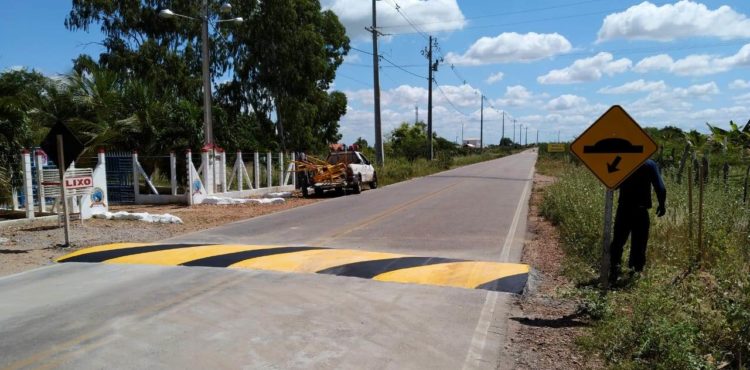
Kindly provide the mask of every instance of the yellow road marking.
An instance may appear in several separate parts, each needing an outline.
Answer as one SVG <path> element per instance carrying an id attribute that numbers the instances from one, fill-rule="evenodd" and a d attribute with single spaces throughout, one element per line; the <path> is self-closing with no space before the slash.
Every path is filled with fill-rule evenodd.
<path id="1" fill-rule="evenodd" d="M 113 243 L 109 244 L 86 248 L 62 256 L 55 259 L 55 262 L 84 254 L 87 254 L 97 252 L 113 250 L 144 246 L 153 245 L 149 243 Z"/>
<path id="2" fill-rule="evenodd" d="M 507 263 L 465 261 L 422 266 L 402 269 L 388 272 L 375 276 L 372 280 L 406 283 L 460 287 L 472 289 L 484 283 L 505 277 L 530 272 L 527 265 Z"/>
<path id="3" fill-rule="evenodd" d="M 267 256 L 242 261 L 229 266 L 231 268 L 247 268 L 269 270 L 287 272 L 301 272 L 314 273 L 329 268 L 358 262 L 403 257 L 403 255 L 390 253 L 369 252 L 365 251 L 341 249 L 323 249 L 321 250 L 311 250 Z"/>
<path id="4" fill-rule="evenodd" d="M 272 248 L 277 246 L 259 245 L 207 245 L 203 246 L 199 246 L 174 249 L 141 253 L 110 259 L 103 262 L 109 264 L 137 264 L 166 265 L 173 266 L 199 259 L 209 257 L 243 251 Z"/>

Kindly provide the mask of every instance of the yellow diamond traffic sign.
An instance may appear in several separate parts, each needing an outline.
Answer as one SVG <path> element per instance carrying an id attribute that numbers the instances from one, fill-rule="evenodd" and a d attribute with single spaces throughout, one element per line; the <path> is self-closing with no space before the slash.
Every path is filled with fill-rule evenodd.
<path id="1" fill-rule="evenodd" d="M 657 151 L 657 145 L 627 112 L 619 105 L 613 106 L 597 120 L 570 145 L 571 152 L 579 158 L 608 189 L 615 189 L 653 154 Z"/>

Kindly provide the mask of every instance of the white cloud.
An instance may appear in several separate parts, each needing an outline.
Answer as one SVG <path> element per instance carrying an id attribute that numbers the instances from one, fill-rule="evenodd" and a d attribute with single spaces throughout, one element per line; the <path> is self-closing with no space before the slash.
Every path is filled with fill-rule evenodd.
<path id="1" fill-rule="evenodd" d="M 750 81 L 748 81 L 741 79 L 736 79 L 729 84 L 729 88 L 732 89 L 746 89 L 750 88 Z"/>
<path id="2" fill-rule="evenodd" d="M 667 86 L 663 80 L 657 81 L 647 81 L 640 79 L 635 81 L 629 82 L 617 87 L 606 87 L 599 90 L 598 92 L 604 94 L 626 94 L 651 91 L 662 90 L 666 89 Z"/>
<path id="3" fill-rule="evenodd" d="M 703 54 L 699 55 L 691 55 L 675 61 L 669 56 L 665 54 L 661 54 L 645 58 L 637 63 L 633 70 L 640 73 L 644 73 L 654 71 L 664 71 L 683 76 L 697 76 L 713 74 L 727 71 L 737 67 L 750 66 L 750 44 L 745 44 L 735 55 L 724 57 Z"/>
<path id="4" fill-rule="evenodd" d="M 652 92 L 647 96 L 636 101 L 628 105 L 628 109 L 632 109 L 634 114 L 638 116 L 649 117 L 657 117 L 671 120 L 686 116 L 694 111 L 693 104 L 696 100 L 709 101 L 713 95 L 719 94 L 720 90 L 715 82 L 708 83 L 692 85 L 685 88 L 676 88 L 669 90 L 657 90 Z"/>
<path id="5" fill-rule="evenodd" d="M 344 58 L 344 63 L 360 63 L 361 61 L 361 59 L 360 54 L 352 53 L 348 53 Z"/>
<path id="6" fill-rule="evenodd" d="M 667 4 L 659 6 L 647 1 L 629 8 L 623 12 L 610 14 L 604 20 L 598 34 L 598 42 L 620 38 L 646 40 L 669 41 L 680 38 L 699 37 L 717 37 L 723 39 L 730 39 L 750 37 L 750 20 L 744 15 L 735 11 L 730 7 L 725 5 L 713 10 L 701 3 L 688 0 L 681 0 L 674 4 Z"/>
<path id="7" fill-rule="evenodd" d="M 567 84 L 585 82 L 598 80 L 605 74 L 610 76 L 615 74 L 622 73 L 630 69 L 632 65 L 632 61 L 626 58 L 615 60 L 612 54 L 605 52 L 601 52 L 592 57 L 577 60 L 571 65 L 562 69 L 553 70 L 546 74 L 537 78 L 537 81 L 542 84 Z"/>
<path id="8" fill-rule="evenodd" d="M 406 14 L 413 24 L 418 24 L 420 30 L 427 33 L 434 32 L 459 30 L 463 28 L 466 23 L 465 18 L 456 0 L 432 0 L 428 2 L 417 0 L 399 0 L 398 4 L 402 13 Z M 346 27 L 348 35 L 354 39 L 365 39 L 372 36 L 364 29 L 372 24 L 372 5 L 371 1 L 353 0 L 325 0 L 321 3 L 323 8 L 332 10 Z M 388 1 L 378 1 L 377 6 L 378 27 L 385 33 L 393 33 L 416 32 Z"/>
<path id="9" fill-rule="evenodd" d="M 586 98 L 575 95 L 565 94 L 551 100 L 546 104 L 545 109 L 552 111 L 564 111 L 584 106 L 588 104 L 588 102 Z"/>
<path id="10" fill-rule="evenodd" d="M 511 32 L 507 32 L 494 37 L 483 37 L 473 43 L 463 55 L 450 52 L 446 56 L 446 61 L 451 64 L 462 65 L 479 65 L 499 63 L 522 62 L 530 62 L 569 52 L 572 48 L 570 42 L 563 36 L 557 33 L 547 34 L 532 33 L 522 34 Z"/>
<path id="11" fill-rule="evenodd" d="M 693 85 L 686 88 L 675 88 L 673 92 L 676 97 L 685 98 L 695 97 L 700 98 L 707 98 L 708 95 L 715 95 L 720 92 L 718 87 L 715 82 L 704 83 L 706 84 L 697 85 Z"/>
<path id="12" fill-rule="evenodd" d="M 490 75 L 486 80 L 487 83 L 489 84 L 493 84 L 502 80 L 504 76 L 504 73 L 502 72 L 498 72 Z"/>
<path id="13" fill-rule="evenodd" d="M 525 87 L 521 85 L 515 85 L 511 86 L 507 86 L 506 91 L 503 97 L 492 101 L 492 104 L 498 107 L 521 107 L 533 105 L 539 105 L 542 103 L 540 99 L 546 97 L 546 95 L 537 95 L 531 92 Z"/>
<path id="14" fill-rule="evenodd" d="M 732 97 L 732 99 L 738 102 L 746 103 L 750 103 L 750 93 L 746 93 L 744 94 Z"/>

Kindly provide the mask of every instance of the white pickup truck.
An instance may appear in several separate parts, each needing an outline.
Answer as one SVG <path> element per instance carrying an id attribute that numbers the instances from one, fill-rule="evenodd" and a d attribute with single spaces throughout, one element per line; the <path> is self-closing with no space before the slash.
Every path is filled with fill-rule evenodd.
<path id="1" fill-rule="evenodd" d="M 306 185 L 312 186 L 316 195 L 322 195 L 324 191 L 332 189 L 342 193 L 346 190 L 349 190 L 356 194 L 361 192 L 363 184 L 367 184 L 370 189 L 375 189 L 378 185 L 377 175 L 375 170 L 368 159 L 360 151 L 336 151 L 329 154 L 326 160 L 329 164 L 344 164 L 346 167 L 346 175 L 345 180 L 336 182 L 314 183 L 308 177 L 304 178 L 301 184 L 303 195 L 307 196 L 309 191 Z"/>

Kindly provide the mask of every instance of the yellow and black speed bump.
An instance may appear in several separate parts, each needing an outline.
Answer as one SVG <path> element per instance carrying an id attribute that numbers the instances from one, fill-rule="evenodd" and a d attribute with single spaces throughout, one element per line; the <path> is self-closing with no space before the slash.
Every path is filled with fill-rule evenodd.
<path id="1" fill-rule="evenodd" d="M 56 262 L 82 262 L 116 264 L 137 264 L 194 266 L 268 270 L 285 272 L 314 273 L 363 278 L 382 281 L 456 287 L 516 293 L 522 293 L 528 278 L 529 266 L 522 264 L 475 261 L 433 257 L 421 257 L 390 253 L 302 246 L 199 244 L 159 244 L 117 243 L 80 250 L 59 258 Z"/>

